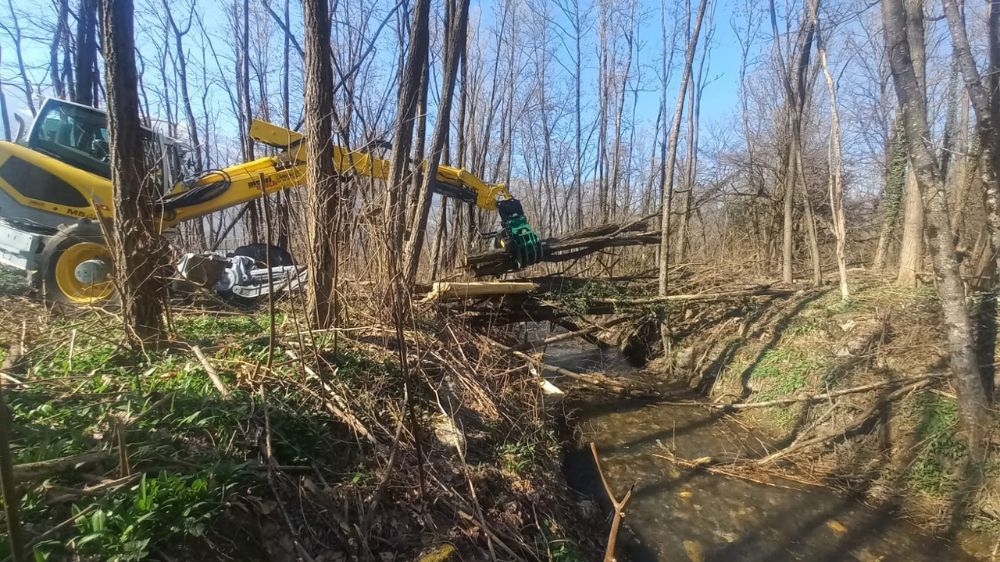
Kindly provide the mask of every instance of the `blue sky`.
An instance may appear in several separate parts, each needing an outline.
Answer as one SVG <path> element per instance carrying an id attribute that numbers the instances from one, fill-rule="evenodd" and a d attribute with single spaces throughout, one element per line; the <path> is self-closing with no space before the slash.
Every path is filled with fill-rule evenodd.
<path id="1" fill-rule="evenodd" d="M 711 44 L 710 67 L 707 76 L 711 81 L 705 89 L 702 105 L 702 115 L 707 124 L 729 116 L 738 103 L 738 81 L 740 58 L 739 49 L 731 28 L 732 4 L 731 0 L 720 0 L 714 14 L 716 30 Z M 642 55 L 649 66 L 658 67 L 657 59 L 660 48 L 659 3 L 647 0 L 642 4 L 648 14 L 637 40 L 646 43 Z M 0 32 L 4 58 L 1 76 L 4 80 L 4 88 L 10 111 L 25 110 L 25 102 L 19 89 L 11 87 L 8 82 L 17 80 L 13 44 L 7 35 Z M 640 121 L 652 128 L 659 108 L 660 96 L 658 81 L 650 73 L 651 69 L 646 69 L 646 88 L 641 94 L 637 112 Z M 26 38 L 23 44 L 23 51 L 29 71 L 36 81 L 43 77 L 48 59 L 48 45 L 42 41 L 32 41 Z M 200 2 L 208 29 L 223 29 L 227 24 L 219 2 Z M 14 7 L 22 14 L 21 25 L 26 36 L 34 35 L 31 22 L 22 17 L 37 8 L 38 0 L 14 0 Z M 473 10 L 483 14 L 487 19 L 492 10 L 481 2 L 474 2 Z M 148 62 L 153 59 L 153 50 L 147 41 L 139 41 Z M 596 69 L 591 66 L 585 71 L 584 82 L 596 81 Z M 225 33 L 221 33 L 220 57 L 226 58 L 227 41 Z M 137 25 L 137 35 L 149 32 L 140 20 Z M 669 92 L 668 99 L 671 106 L 677 92 Z M 53 21 L 54 13 L 41 16 L 46 21 Z M 679 51 L 675 56 L 675 65 L 683 58 Z M 228 99 L 218 99 L 218 103 L 228 105 Z M 675 71 L 673 88 L 680 73 Z M 596 43 L 596 29 L 590 41 Z M 280 2 L 272 3 L 280 10 Z M 0 9 L 6 20 L 6 10 Z M 489 21 L 484 19 L 482 23 L 488 25 Z M 46 4 L 44 10 L 52 10 Z M 586 52 L 585 59 L 590 58 Z"/>

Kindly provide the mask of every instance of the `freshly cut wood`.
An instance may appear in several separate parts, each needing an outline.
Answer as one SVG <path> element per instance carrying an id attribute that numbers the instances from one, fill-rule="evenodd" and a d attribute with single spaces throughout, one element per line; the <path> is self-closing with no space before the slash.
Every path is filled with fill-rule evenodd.
<path id="1" fill-rule="evenodd" d="M 532 293 L 538 290 L 539 286 L 532 282 L 434 282 L 430 291 L 421 302 L 459 300 L 468 298 Z"/>
<path id="2" fill-rule="evenodd" d="M 650 216 L 624 223 L 611 223 L 582 229 L 543 241 L 546 253 L 542 261 L 555 263 L 573 260 L 609 248 L 658 244 L 660 239 L 659 230 L 650 230 Z M 501 248 L 471 255 L 467 258 L 466 268 L 471 269 L 476 276 L 502 275 L 519 269 L 517 265 L 506 251 Z"/>

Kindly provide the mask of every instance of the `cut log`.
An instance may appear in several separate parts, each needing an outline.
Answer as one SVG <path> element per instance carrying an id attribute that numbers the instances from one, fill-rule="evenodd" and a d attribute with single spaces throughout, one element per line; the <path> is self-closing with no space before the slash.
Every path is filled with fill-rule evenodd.
<path id="1" fill-rule="evenodd" d="M 522 294 L 532 293 L 538 289 L 538 284 L 531 282 L 434 282 L 430 291 L 421 302 L 458 300 L 470 298 Z"/>
<path id="2" fill-rule="evenodd" d="M 13 482 L 19 482 L 44 479 L 52 475 L 66 470 L 77 469 L 81 466 L 105 462 L 114 459 L 113 455 L 107 451 L 96 451 L 54 459 L 21 464 L 13 466 Z"/>

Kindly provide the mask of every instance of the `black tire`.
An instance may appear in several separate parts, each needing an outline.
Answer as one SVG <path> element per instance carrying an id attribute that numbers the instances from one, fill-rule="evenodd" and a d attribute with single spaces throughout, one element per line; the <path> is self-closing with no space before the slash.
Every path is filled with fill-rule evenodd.
<path id="1" fill-rule="evenodd" d="M 99 226 L 87 220 L 67 227 L 47 240 L 41 256 L 39 278 L 41 283 L 40 292 L 43 299 L 48 302 L 72 306 L 99 305 L 111 304 L 117 300 L 117 294 L 112 285 L 101 284 L 95 294 L 84 291 L 74 291 L 72 287 L 60 285 L 60 271 L 64 272 L 73 264 L 61 263 L 63 259 L 71 259 L 73 252 L 79 252 L 80 248 L 87 248 L 104 255 L 108 252 L 107 245 Z"/>
<path id="2" fill-rule="evenodd" d="M 264 268 L 268 267 L 268 256 L 270 259 L 270 267 L 292 266 L 296 264 L 287 249 L 278 246 L 259 243 L 239 247 L 232 252 L 228 254 L 228 257 L 241 256 L 249 257 L 255 260 L 256 267 L 260 268 Z"/>

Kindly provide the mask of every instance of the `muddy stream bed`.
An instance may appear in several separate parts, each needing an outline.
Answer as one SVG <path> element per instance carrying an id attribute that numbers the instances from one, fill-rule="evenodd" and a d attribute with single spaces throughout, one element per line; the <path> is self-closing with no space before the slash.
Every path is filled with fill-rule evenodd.
<path id="1" fill-rule="evenodd" d="M 890 510 L 876 510 L 829 489 L 781 481 L 769 485 L 687 468 L 675 464 L 666 458 L 671 451 L 678 457 L 693 459 L 710 455 L 736 455 L 755 440 L 748 429 L 699 408 L 644 404 L 606 396 L 566 405 L 582 434 L 582 442 L 596 442 L 606 475 L 619 498 L 634 481 L 633 499 L 625 518 L 627 529 L 619 541 L 619 558 L 634 561 L 854 561 L 951 561 L 976 560 L 956 546 L 938 540 Z M 579 371 L 600 371 L 610 374 L 634 371 L 614 349 L 603 353 L 592 347 L 569 342 L 547 348 L 545 362 Z M 571 486 L 593 498 L 603 513 L 611 512 L 588 448 L 568 452 L 563 469 Z"/>

